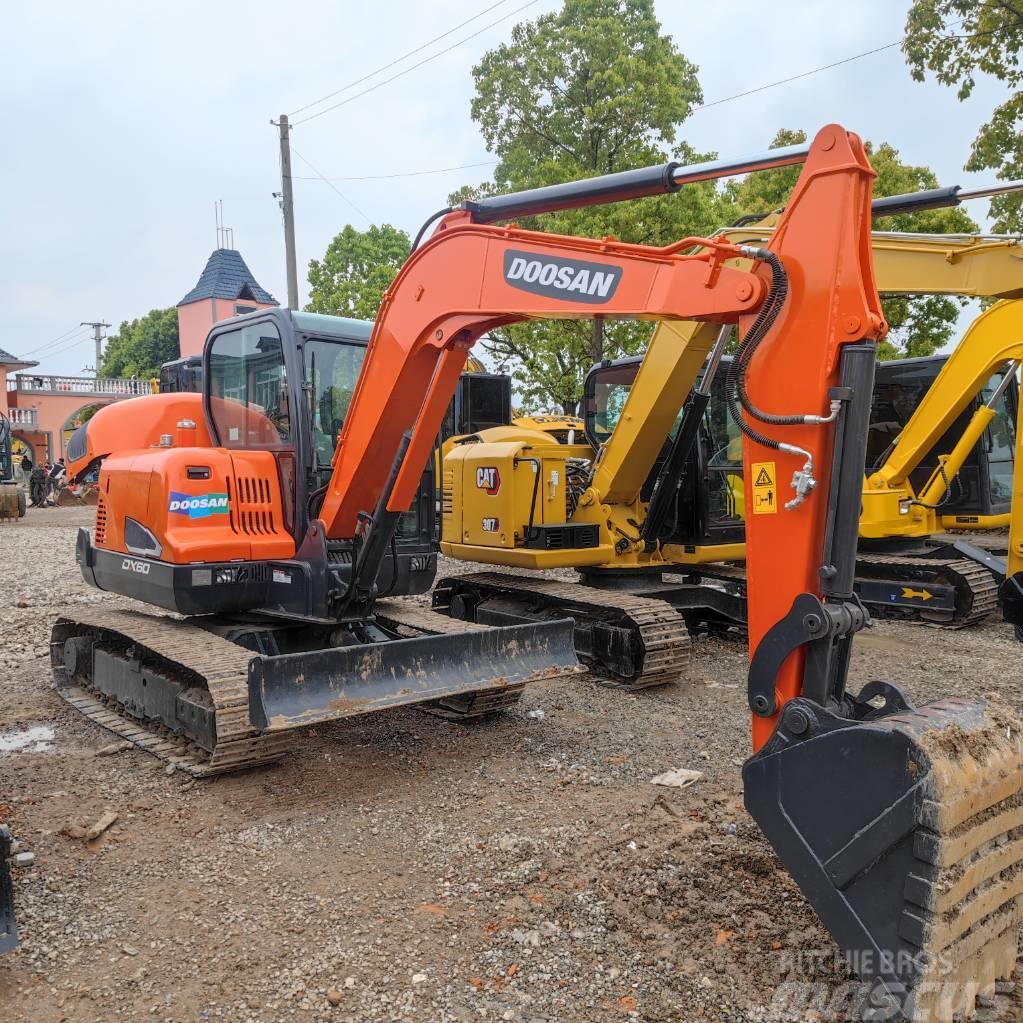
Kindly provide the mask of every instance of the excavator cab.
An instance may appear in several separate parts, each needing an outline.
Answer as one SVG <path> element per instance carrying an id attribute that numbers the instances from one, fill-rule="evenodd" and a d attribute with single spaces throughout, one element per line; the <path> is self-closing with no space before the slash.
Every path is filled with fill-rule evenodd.
<path id="1" fill-rule="evenodd" d="M 909 477 L 915 492 L 921 493 L 938 468 L 940 456 L 952 450 L 967 428 L 975 412 L 994 398 L 994 416 L 977 445 L 970 452 L 953 480 L 942 503 L 940 520 L 943 527 L 955 529 L 1000 529 L 1008 524 L 1011 505 L 1016 421 L 1019 410 L 1019 385 L 1014 371 L 1002 366 L 971 400 L 948 430 L 933 444 Z M 882 462 L 902 430 L 906 428 L 921 399 L 934 383 L 948 359 L 947 355 L 879 362 L 868 444 L 867 469 Z M 1000 388 L 1007 375 L 1006 385 Z"/>
<path id="2" fill-rule="evenodd" d="M 14 470 L 13 439 L 10 419 L 0 411 L 0 520 L 23 518 L 26 513 L 26 496 L 25 491 Z"/>
<path id="3" fill-rule="evenodd" d="M 909 477 L 915 488 L 920 491 L 938 468 L 939 454 L 952 450 L 978 408 L 992 399 L 1007 373 L 1011 376 L 993 404 L 994 419 L 954 479 L 943 508 L 942 525 L 956 529 L 989 529 L 1007 526 L 1011 502 L 1016 424 L 1019 407 L 1019 385 L 1014 373 L 1002 367 L 972 400 Z M 724 376 L 713 381 L 710 401 L 684 471 L 672 526 L 664 536 L 667 542 L 693 546 L 709 546 L 743 540 L 743 517 L 741 436 L 725 402 Z M 946 355 L 878 362 L 868 438 L 867 467 L 882 461 L 948 359 Z M 581 408 L 588 440 L 595 451 L 610 438 L 643 360 L 642 356 L 622 358 L 592 367 L 585 380 Z M 642 499 L 648 502 L 682 418 L 681 411 L 642 490 Z M 731 359 L 726 355 L 721 362 L 726 368 Z"/>

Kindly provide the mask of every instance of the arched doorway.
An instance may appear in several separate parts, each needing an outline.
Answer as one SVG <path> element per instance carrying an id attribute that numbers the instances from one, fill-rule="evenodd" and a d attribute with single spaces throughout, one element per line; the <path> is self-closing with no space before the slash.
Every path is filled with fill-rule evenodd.
<path id="1" fill-rule="evenodd" d="M 107 403 L 91 403 L 80 408 L 66 419 L 61 430 L 61 452 L 66 451 L 69 439 L 78 428 L 86 422 Z"/>

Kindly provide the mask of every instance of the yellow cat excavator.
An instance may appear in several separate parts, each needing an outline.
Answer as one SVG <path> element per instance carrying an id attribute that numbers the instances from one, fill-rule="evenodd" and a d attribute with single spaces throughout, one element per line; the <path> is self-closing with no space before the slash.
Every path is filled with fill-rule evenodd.
<path id="1" fill-rule="evenodd" d="M 442 552 L 457 559 L 527 569 L 578 568 L 580 583 L 477 572 L 442 580 L 435 591 L 435 606 L 459 618 L 501 623 L 573 614 L 579 654 L 609 679 L 634 689 L 676 680 L 685 666 L 687 650 L 676 629 L 681 617 L 694 629 L 746 624 L 745 556 L 741 434 L 727 402 L 723 350 L 727 337 L 705 324 L 660 324 L 643 358 L 595 366 L 586 382 L 583 406 L 588 451 L 512 426 L 479 432 L 453 447 L 444 463 Z M 875 421 L 869 433 L 871 470 L 864 482 L 861 549 L 857 567 L 856 592 L 872 612 L 963 626 L 994 611 L 1001 559 L 965 540 L 930 540 L 941 528 L 945 494 L 970 474 L 969 487 L 1006 487 L 1012 472 L 1011 439 L 1017 407 L 1015 368 L 1023 352 L 1023 247 L 1015 238 L 874 233 L 872 244 L 879 288 L 890 293 L 1004 297 L 975 323 L 948 361 L 918 411 L 912 412 L 931 364 L 882 364 L 873 411 L 895 404 L 902 414 L 897 443 L 882 453 L 890 438 Z M 779 481 L 762 469 L 754 483 L 754 514 L 772 514 L 779 502 Z M 999 441 L 998 480 L 992 480 L 997 452 L 985 452 L 985 474 L 964 465 L 986 430 Z M 772 236 L 772 222 L 723 232 L 729 240 L 755 245 Z M 507 482 L 496 493 L 473 485 L 475 467 L 493 468 Z M 677 637 L 669 646 L 658 642 L 674 621 Z M 903 411 L 892 390 L 908 395 L 910 408 Z M 875 202 L 881 210 L 893 210 L 896 197 Z M 920 480 L 921 467 L 937 460 L 927 479 Z M 519 529 L 487 529 L 495 523 L 519 524 Z M 955 446 L 941 452 L 951 432 Z"/>

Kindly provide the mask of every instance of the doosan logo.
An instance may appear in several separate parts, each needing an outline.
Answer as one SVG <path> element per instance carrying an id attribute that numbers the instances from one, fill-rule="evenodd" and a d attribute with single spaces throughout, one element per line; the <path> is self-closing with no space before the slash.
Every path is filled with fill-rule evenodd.
<path id="1" fill-rule="evenodd" d="M 623 274 L 623 267 L 564 258 L 544 257 L 521 251 L 507 250 L 504 255 L 504 276 L 507 283 L 512 287 L 532 293 L 565 300 L 593 304 L 604 304 L 614 296 Z"/>
<path id="2" fill-rule="evenodd" d="M 190 495 L 171 491 L 168 509 L 170 513 L 196 518 L 227 514 L 229 509 L 229 502 L 227 493 L 213 493 L 202 495 Z"/>

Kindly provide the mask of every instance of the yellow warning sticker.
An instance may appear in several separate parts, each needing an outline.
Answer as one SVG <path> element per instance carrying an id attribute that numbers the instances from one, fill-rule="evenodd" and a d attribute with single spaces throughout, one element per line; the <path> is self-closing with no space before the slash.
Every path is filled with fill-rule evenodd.
<path id="1" fill-rule="evenodd" d="M 776 513 L 778 497 L 776 483 L 777 478 L 775 465 L 774 461 L 753 463 L 751 467 L 753 482 L 753 514 L 769 514 Z"/>

